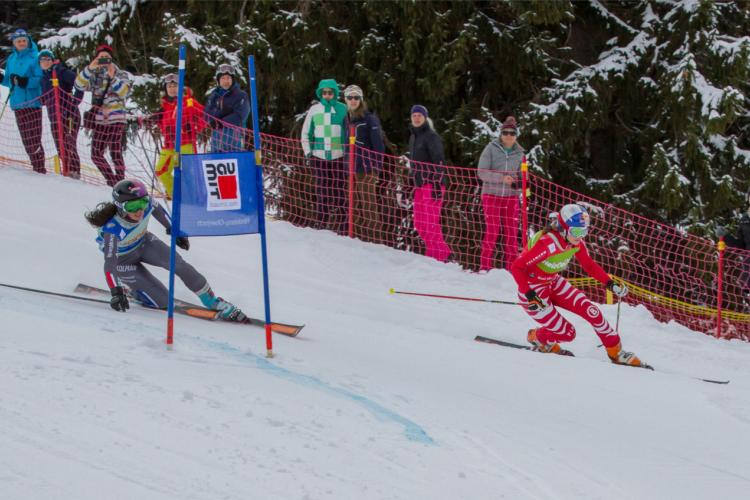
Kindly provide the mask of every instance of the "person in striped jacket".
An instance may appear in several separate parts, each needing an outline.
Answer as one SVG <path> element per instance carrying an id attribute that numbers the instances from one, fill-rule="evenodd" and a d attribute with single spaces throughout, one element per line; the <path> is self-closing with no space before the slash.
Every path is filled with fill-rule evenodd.
<path id="1" fill-rule="evenodd" d="M 628 293 L 627 286 L 616 283 L 590 256 L 583 241 L 589 230 L 590 218 L 585 208 L 576 204 L 562 206 L 560 211 L 550 215 L 550 223 L 529 240 L 528 248 L 518 256 L 511 266 L 511 272 L 518 286 L 518 297 L 523 308 L 540 326 L 529 330 L 527 338 L 534 350 L 547 353 L 559 353 L 563 351 L 559 343 L 572 341 L 577 333 L 572 324 L 562 316 L 557 308 L 566 309 L 582 317 L 591 324 L 613 363 L 640 366 L 644 365 L 637 356 L 622 349 L 620 337 L 605 318 L 602 312 L 586 295 L 560 276 L 574 256 L 586 273 L 600 282 L 620 299 Z"/>
<path id="2" fill-rule="evenodd" d="M 125 103 L 132 86 L 130 74 L 117 66 L 113 60 L 113 48 L 107 45 L 99 45 L 96 50 L 96 56 L 77 76 L 75 86 L 78 90 L 92 92 L 92 107 L 84 116 L 84 127 L 93 130 L 91 158 L 103 176 L 108 185 L 113 186 L 125 177 L 125 166 L 123 155 L 127 119 Z M 103 155 L 108 149 L 113 165 L 112 169 Z"/>

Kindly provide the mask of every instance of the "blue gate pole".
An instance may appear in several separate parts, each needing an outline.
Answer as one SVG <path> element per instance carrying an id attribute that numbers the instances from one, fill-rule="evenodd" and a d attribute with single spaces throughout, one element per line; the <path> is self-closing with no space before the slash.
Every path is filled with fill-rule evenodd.
<path id="1" fill-rule="evenodd" d="M 175 134 L 175 146 L 176 162 L 174 167 L 173 198 L 171 220 L 170 263 L 169 272 L 168 311 L 166 348 L 171 349 L 173 342 L 174 291 L 176 250 L 176 240 L 179 234 L 180 222 L 181 188 L 181 140 L 183 105 L 184 81 L 186 52 L 185 45 L 181 44 L 179 48 L 179 59 L 178 74 L 179 78 L 178 89 Z"/>
<path id="2" fill-rule="evenodd" d="M 258 197 L 259 230 L 261 238 L 262 266 L 263 274 L 264 299 L 265 315 L 265 325 L 267 357 L 273 357 L 271 323 L 270 300 L 268 265 L 265 219 L 264 188 L 262 165 L 261 142 L 261 136 L 259 126 L 255 66 L 254 63 L 254 56 L 249 56 L 248 63 L 250 82 L 252 121 L 254 140 L 254 144 L 256 171 L 256 182 Z"/>

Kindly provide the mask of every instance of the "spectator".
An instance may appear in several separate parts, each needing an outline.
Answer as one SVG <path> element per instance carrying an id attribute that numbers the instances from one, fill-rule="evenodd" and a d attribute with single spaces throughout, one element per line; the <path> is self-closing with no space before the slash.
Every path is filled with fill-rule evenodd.
<path id="1" fill-rule="evenodd" d="M 518 231 L 519 224 L 520 167 L 524 156 L 524 149 L 516 142 L 518 131 L 516 120 L 513 116 L 508 116 L 502 125 L 500 137 L 491 141 L 484 149 L 478 162 L 478 175 L 482 183 L 482 204 L 485 222 L 485 230 L 481 249 L 480 270 L 488 270 L 494 268 L 496 242 L 501 231 L 503 235 L 503 267 L 508 270 L 519 253 Z"/>
<path id="2" fill-rule="evenodd" d="M 211 140 L 211 146 L 212 152 L 223 152 L 242 151 L 244 147 L 244 131 L 250 111 L 250 104 L 248 94 L 241 90 L 235 80 L 235 70 L 230 64 L 221 64 L 216 74 L 217 87 L 213 89 L 209 96 L 205 109 L 206 119 L 213 129 Z"/>
<path id="3" fill-rule="evenodd" d="M 84 114 L 84 127 L 93 130 L 91 156 L 94 163 L 102 174 L 108 185 L 113 186 L 119 181 L 124 179 L 125 169 L 123 154 L 127 118 L 126 113 L 125 102 L 131 90 L 131 75 L 120 69 L 113 61 L 113 48 L 107 45 L 97 46 L 95 58 L 77 76 L 75 86 L 79 91 L 90 91 L 92 95 L 92 108 Z M 108 149 L 114 170 L 113 171 L 104 156 Z"/>
<path id="4" fill-rule="evenodd" d="M 744 250 L 750 250 L 750 190 L 747 191 L 746 198 L 747 209 L 741 216 L 739 220 L 738 232 L 736 236 L 730 233 L 726 227 L 722 226 L 717 226 L 715 233 L 717 237 L 723 238 L 727 246 Z M 750 298 L 750 256 L 743 256 L 742 271 L 740 274 L 739 285 L 742 289 L 745 296 Z"/>
<path id="5" fill-rule="evenodd" d="M 441 213 L 446 182 L 444 162 L 443 144 L 439 135 L 434 131 L 426 107 L 416 104 L 411 109 L 411 135 L 409 141 L 409 153 L 411 173 L 415 183 L 414 204 L 414 224 L 415 228 L 425 243 L 426 249 L 425 254 L 445 263 L 451 255 L 451 249 L 444 240 L 441 223 Z"/>
<path id="6" fill-rule="evenodd" d="M 353 133 L 357 147 L 355 159 L 355 189 L 354 224 L 356 228 L 361 228 L 364 239 L 378 243 L 382 241 L 380 233 L 381 229 L 380 206 L 378 194 L 380 176 L 385 148 L 383 138 L 381 125 L 377 116 L 369 110 L 363 96 L 362 88 L 355 85 L 351 85 L 344 90 L 344 95 L 347 108 L 344 130 L 347 134 Z"/>
<path id="7" fill-rule="evenodd" d="M 177 110 L 178 76 L 172 73 L 165 76 L 162 83 L 163 94 L 158 124 L 162 137 L 163 144 L 156 167 L 156 173 L 165 188 L 168 200 L 172 198 L 173 188 L 173 170 L 177 160 L 175 140 L 176 140 L 176 116 Z M 183 99 L 183 124 L 180 150 L 182 154 L 193 154 L 196 150 L 196 136 L 201 132 L 205 125 L 203 119 L 204 107 L 194 97 L 191 89 L 185 85 Z"/>
<path id="8" fill-rule="evenodd" d="M 304 154 L 313 171 L 315 184 L 317 219 L 314 226 L 320 228 L 327 227 L 341 233 L 346 232 L 346 211 L 345 182 L 346 171 L 342 158 L 344 154 L 343 144 L 346 139 L 346 132 L 343 126 L 347 112 L 344 104 L 338 101 L 339 91 L 337 82 L 333 79 L 324 79 L 319 82 L 316 92 L 318 100 L 308 110 L 301 130 L 301 142 Z"/>
<path id="9" fill-rule="evenodd" d="M 77 148 L 77 141 L 81 119 L 78 107 L 82 96 L 82 92 L 73 88 L 77 74 L 63 63 L 55 59 L 54 54 L 49 50 L 42 50 L 39 54 L 39 65 L 42 71 L 41 86 L 43 104 L 47 109 L 51 133 L 58 151 L 63 160 L 63 170 L 68 176 L 76 179 L 80 178 L 80 160 Z M 53 82 L 53 73 L 57 77 L 59 84 L 59 103 L 56 103 Z M 57 113 L 58 107 L 60 111 L 60 119 L 58 124 Z M 62 134 L 63 144 L 58 143 Z M 59 123 L 62 129 L 61 134 L 58 128 Z"/>
<path id="10" fill-rule="evenodd" d="M 11 108 L 15 113 L 16 122 L 26 152 L 30 159 L 34 172 L 46 174 L 44 149 L 41 142 L 42 130 L 41 87 L 40 88 L 41 72 L 37 59 L 39 54 L 37 46 L 28 33 L 22 29 L 17 29 L 11 36 L 13 47 L 12 52 L 6 62 L 5 71 L 2 85 L 9 88 L 9 99 Z"/>

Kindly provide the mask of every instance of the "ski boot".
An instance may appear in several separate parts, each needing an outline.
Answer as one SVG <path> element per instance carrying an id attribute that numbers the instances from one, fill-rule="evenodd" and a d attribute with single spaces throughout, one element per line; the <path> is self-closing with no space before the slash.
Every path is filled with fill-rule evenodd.
<path id="1" fill-rule="evenodd" d="M 248 317 L 238 308 L 229 302 L 220 297 L 215 296 L 210 288 L 205 292 L 200 294 L 199 297 L 202 303 L 206 308 L 219 311 L 217 319 L 235 322 L 246 322 Z"/>
<path id="2" fill-rule="evenodd" d="M 540 341 L 536 336 L 537 329 L 533 328 L 528 331 L 527 340 L 532 346 L 531 350 L 544 353 L 551 353 L 561 355 L 567 355 L 572 356 L 571 352 L 564 349 L 557 343 L 547 344 Z"/>
<path id="3" fill-rule="evenodd" d="M 621 343 L 619 342 L 614 346 L 605 348 L 612 363 L 636 367 L 641 367 L 650 369 L 654 369 L 640 360 L 634 353 L 622 350 Z"/>

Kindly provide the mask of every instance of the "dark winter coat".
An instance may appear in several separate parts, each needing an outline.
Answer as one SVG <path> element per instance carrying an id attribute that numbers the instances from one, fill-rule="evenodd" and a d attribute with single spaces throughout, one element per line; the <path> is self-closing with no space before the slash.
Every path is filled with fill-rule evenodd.
<path id="1" fill-rule="evenodd" d="M 377 116 L 370 111 L 366 111 L 363 117 L 356 118 L 352 118 L 348 113 L 344 123 L 344 129 L 348 138 L 350 131 L 350 126 L 354 126 L 355 143 L 359 147 L 370 151 L 358 151 L 355 157 L 355 165 L 356 173 L 372 173 L 381 171 L 383 158 L 382 154 L 385 150 L 382 133 L 381 125 Z M 371 150 L 380 154 L 369 153 Z"/>
<path id="2" fill-rule="evenodd" d="M 738 229 L 738 235 L 727 234 L 724 240 L 729 247 L 737 248 L 746 250 L 750 250 L 750 215 L 746 213 L 741 217 Z"/>
<path id="3" fill-rule="evenodd" d="M 63 120 L 78 113 L 78 106 L 84 93 L 74 87 L 77 73 L 69 68 L 61 62 L 57 62 L 47 70 L 42 72 L 41 84 L 42 98 L 42 104 L 47 107 L 47 112 L 51 121 L 56 115 L 56 109 L 54 93 L 50 91 L 53 89 L 52 79 L 54 70 L 58 78 L 60 91 L 60 107 Z"/>
<path id="4" fill-rule="evenodd" d="M 414 178 L 416 187 L 420 187 L 425 184 L 430 183 L 437 185 L 446 183 L 444 161 L 443 143 L 440 137 L 430 126 L 427 121 L 421 126 L 416 128 L 410 125 L 411 135 L 409 141 L 409 156 L 412 174 Z"/>
<path id="5" fill-rule="evenodd" d="M 221 126 L 221 122 L 242 128 L 246 127 L 247 121 L 250 111 L 250 104 L 248 94 L 240 89 L 237 83 L 233 83 L 231 87 L 226 90 L 219 86 L 214 89 L 210 94 L 205 108 L 206 120 L 214 127 Z"/>

